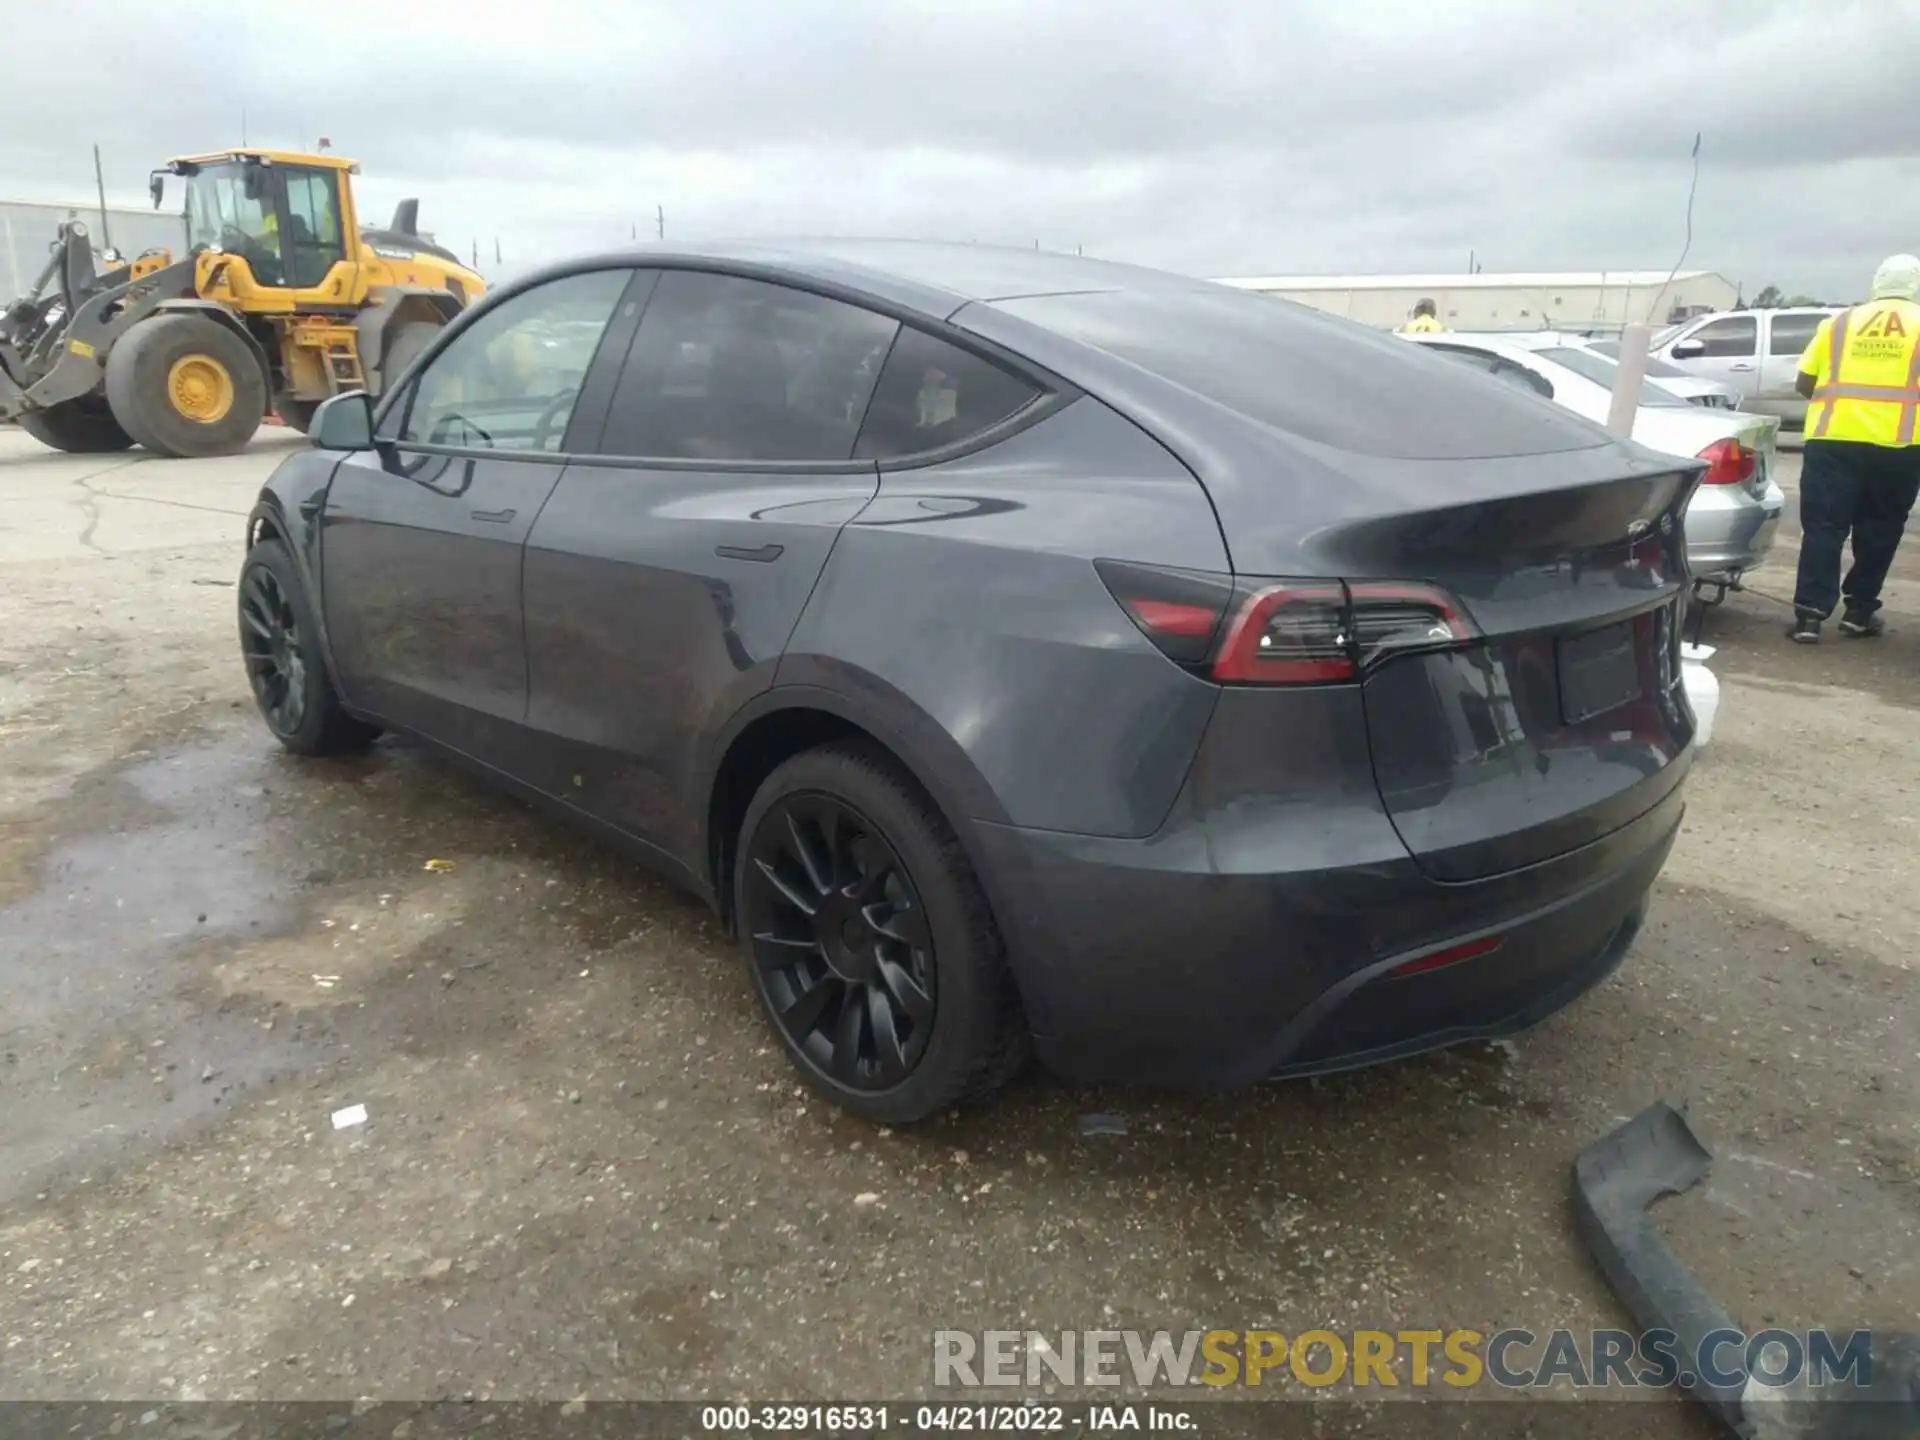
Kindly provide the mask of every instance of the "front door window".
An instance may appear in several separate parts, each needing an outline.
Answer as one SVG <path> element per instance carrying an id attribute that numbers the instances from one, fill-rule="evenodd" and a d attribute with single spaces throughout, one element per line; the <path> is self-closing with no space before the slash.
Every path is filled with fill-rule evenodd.
<path id="1" fill-rule="evenodd" d="M 258 283 L 277 286 L 287 283 L 282 244 L 269 174 L 265 167 L 235 162 L 204 166 L 188 180 L 188 248 L 194 253 L 213 248 L 244 258 Z"/>

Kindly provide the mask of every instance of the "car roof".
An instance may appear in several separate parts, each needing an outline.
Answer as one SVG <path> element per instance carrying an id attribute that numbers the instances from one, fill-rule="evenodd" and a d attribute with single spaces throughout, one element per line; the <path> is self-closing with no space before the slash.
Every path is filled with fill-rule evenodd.
<path id="1" fill-rule="evenodd" d="M 957 242 L 889 239 L 823 238 L 774 241 L 717 241 L 686 245 L 650 245 L 570 260 L 516 277 L 507 288 L 517 289 L 560 274 L 608 265 L 719 267 L 859 292 L 941 320 L 968 304 L 1047 295 L 1124 291 L 1140 293 L 1215 289 L 1211 282 L 1134 265 L 1013 247 Z"/>

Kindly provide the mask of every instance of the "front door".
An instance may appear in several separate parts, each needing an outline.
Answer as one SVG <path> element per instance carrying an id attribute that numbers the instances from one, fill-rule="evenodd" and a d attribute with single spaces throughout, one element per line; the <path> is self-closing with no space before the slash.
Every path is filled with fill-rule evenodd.
<path id="1" fill-rule="evenodd" d="M 1684 332 L 1667 347 L 1662 357 L 1701 377 L 1727 384 L 1735 393 L 1741 409 L 1757 396 L 1759 385 L 1759 323 L 1755 313 L 1718 316 Z"/>
<path id="2" fill-rule="evenodd" d="M 705 796 L 693 793 L 702 744 L 750 698 L 767 686 L 842 527 L 868 503 L 878 487 L 875 465 L 851 458 L 868 400 L 898 325 L 889 317 L 829 298 L 745 277 L 666 269 L 652 293 L 592 457 L 575 456 L 533 530 L 525 559 L 525 594 L 531 692 L 527 725 L 542 734 L 549 767 L 543 786 L 588 813 L 658 847 L 698 871 Z"/>
<path id="3" fill-rule="evenodd" d="M 455 334 L 381 413 L 376 448 L 343 459 L 327 491 L 322 539 L 322 585 L 338 682 L 348 703 L 485 760 L 498 762 L 508 755 L 526 711 L 527 682 L 520 574 L 525 540 L 565 468 L 564 446 L 582 382 L 632 276 L 627 269 L 601 269 L 557 279 L 507 300 Z"/>

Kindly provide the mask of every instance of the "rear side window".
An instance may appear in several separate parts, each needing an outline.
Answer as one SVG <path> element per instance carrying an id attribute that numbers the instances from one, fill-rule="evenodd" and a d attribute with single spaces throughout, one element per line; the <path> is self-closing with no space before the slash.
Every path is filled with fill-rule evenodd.
<path id="1" fill-rule="evenodd" d="M 1042 392 L 1028 381 L 987 360 L 913 328 L 902 328 L 882 371 L 854 453 L 858 458 L 884 460 L 930 451 L 963 442 L 1009 418 L 1039 398 Z"/>
<path id="2" fill-rule="evenodd" d="M 1685 338 L 1702 343 L 1701 356 L 1709 358 L 1738 358 L 1754 356 L 1757 346 L 1757 322 L 1752 315 L 1722 319 L 1709 323 Z"/>
<path id="3" fill-rule="evenodd" d="M 1795 314 L 1791 315 L 1775 315 L 1771 320 L 1768 353 L 1774 356 L 1790 356 L 1797 359 L 1811 342 L 1824 316 L 1812 314 Z"/>
<path id="4" fill-rule="evenodd" d="M 898 323 L 886 316 L 819 295 L 753 279 L 688 271 L 667 271 L 660 277 L 624 367 L 599 451 L 611 455 L 715 461 L 848 461 Z"/>

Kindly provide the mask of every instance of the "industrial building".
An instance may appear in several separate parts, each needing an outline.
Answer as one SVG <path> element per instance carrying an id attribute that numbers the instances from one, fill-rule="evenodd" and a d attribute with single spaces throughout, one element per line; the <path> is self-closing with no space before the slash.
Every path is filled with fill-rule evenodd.
<path id="1" fill-rule="evenodd" d="M 1647 271 L 1374 275 L 1366 276 L 1289 276 L 1221 279 L 1219 284 L 1284 298 L 1381 329 L 1402 325 L 1419 299 L 1432 298 L 1443 323 L 1450 329 L 1480 331 L 1554 329 L 1598 333 L 1616 332 L 1630 321 L 1664 325 L 1697 314 L 1733 308 L 1740 302 L 1740 287 L 1712 271 L 1688 270 L 1675 273 Z"/>
<path id="2" fill-rule="evenodd" d="M 131 258 L 151 247 L 166 247 L 178 258 L 186 252 L 185 218 L 179 211 L 157 212 L 150 209 L 110 208 L 105 212 L 105 238 L 101 210 L 97 204 L 67 204 L 25 201 L 0 201 L 0 305 L 24 295 L 46 267 L 59 223 L 78 218 L 87 224 L 96 252 L 109 244 L 124 256 Z"/>

